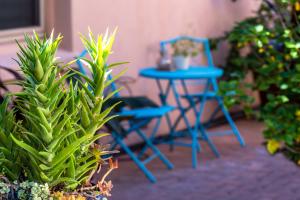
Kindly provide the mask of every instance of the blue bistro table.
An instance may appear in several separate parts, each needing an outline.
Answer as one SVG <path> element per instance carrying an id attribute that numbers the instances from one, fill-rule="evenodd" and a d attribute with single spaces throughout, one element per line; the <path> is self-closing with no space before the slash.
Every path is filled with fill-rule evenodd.
<path id="1" fill-rule="evenodd" d="M 147 78 L 150 78 L 155 80 L 158 86 L 160 94 L 160 99 L 163 106 L 168 104 L 168 99 L 172 91 L 174 95 L 176 103 L 176 108 L 179 110 L 180 114 L 173 124 L 172 124 L 169 116 L 166 116 L 168 125 L 170 128 L 170 140 L 169 142 L 171 146 L 175 145 L 186 146 L 191 147 L 192 151 L 192 161 L 193 167 L 197 167 L 197 151 L 200 151 L 200 145 L 198 141 L 199 135 L 201 135 L 202 139 L 206 141 L 216 156 L 219 156 L 219 153 L 214 145 L 208 136 L 204 128 L 200 122 L 201 117 L 203 113 L 204 106 L 206 99 L 206 94 L 208 94 L 208 88 L 204 89 L 202 101 L 200 105 L 200 109 L 196 109 L 196 104 L 192 104 L 192 109 L 194 110 L 196 117 L 195 123 L 191 124 L 186 115 L 186 112 L 190 109 L 183 106 L 181 101 L 182 97 L 189 98 L 193 98 L 188 89 L 186 82 L 188 80 L 198 80 L 203 79 L 212 83 L 214 89 L 212 90 L 217 91 L 216 78 L 220 77 L 224 73 L 221 69 L 213 67 L 209 67 L 209 71 L 207 67 L 195 66 L 191 66 L 188 70 L 165 71 L 160 71 L 153 67 L 142 69 L 140 72 L 140 76 Z M 192 139 L 191 144 L 181 143 L 174 141 L 174 136 L 176 133 L 176 128 L 181 118 L 183 119 L 186 126 L 188 132 Z M 179 93 L 178 86 L 181 86 L 183 89 L 183 95 Z M 166 88 L 163 88 L 162 81 L 167 81 L 167 85 Z M 177 84 L 178 80 L 180 84 Z M 200 134 L 197 133 L 200 131 Z"/>
<path id="2" fill-rule="evenodd" d="M 160 41 L 160 52 L 167 52 L 167 45 L 171 45 L 181 40 L 188 40 L 203 45 L 203 52 L 207 60 L 207 65 L 203 66 L 190 66 L 190 68 L 186 70 L 168 71 L 160 71 L 153 67 L 142 69 L 140 72 L 140 76 L 152 79 L 156 81 L 160 92 L 159 96 L 162 104 L 164 105 L 168 105 L 168 99 L 171 93 L 173 93 L 176 101 L 176 108 L 179 110 L 180 114 L 172 125 L 169 115 L 166 115 L 168 125 L 170 129 L 170 146 L 172 149 L 174 145 L 178 145 L 191 147 L 192 151 L 192 163 L 193 167 L 197 167 L 197 152 L 200 151 L 200 145 L 198 141 L 199 137 L 207 142 L 214 154 L 218 157 L 220 154 L 210 139 L 210 136 L 219 136 L 232 134 L 235 135 L 241 146 L 245 146 L 245 143 L 223 102 L 222 97 L 218 95 L 218 85 L 217 80 L 223 73 L 224 71 L 214 66 L 208 39 L 204 38 L 199 38 L 187 36 L 181 36 L 168 40 Z M 211 122 L 219 111 L 222 111 L 231 128 L 229 131 L 211 132 L 208 133 L 203 125 L 200 121 L 206 101 L 215 100 L 218 104 L 217 108 L 212 113 L 208 121 Z M 188 133 L 192 139 L 191 144 L 175 142 L 174 136 L 178 135 L 178 131 L 175 130 L 181 120 L 184 120 Z M 203 80 L 204 89 L 196 93 L 190 93 L 186 83 L 189 80 Z M 194 124 L 191 124 L 186 115 L 189 110 L 193 110 L 196 119 Z M 185 99 L 190 104 L 185 108 L 182 103 L 181 99 Z M 183 94 L 179 94 L 178 86 L 183 87 Z M 161 83 L 161 82 L 166 80 L 167 84 L 165 89 Z M 150 138 L 154 139 L 153 134 Z"/>

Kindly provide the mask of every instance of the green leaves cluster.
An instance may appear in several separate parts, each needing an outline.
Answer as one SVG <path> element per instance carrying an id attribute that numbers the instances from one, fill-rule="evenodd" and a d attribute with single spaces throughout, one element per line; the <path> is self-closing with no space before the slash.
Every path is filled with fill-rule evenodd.
<path id="1" fill-rule="evenodd" d="M 249 97 L 239 89 L 244 88 L 244 78 L 251 71 L 254 75 L 255 81 L 249 86 L 254 90 L 259 90 L 262 98 L 262 106 L 260 114 L 262 119 L 266 125 L 264 133 L 265 138 L 272 143 L 276 144 L 276 150 L 282 149 L 289 156 L 296 161 L 300 160 L 300 88 L 300 26 L 299 22 L 300 18 L 300 0 L 273 0 L 275 1 L 263 0 L 255 17 L 252 17 L 237 23 L 235 27 L 222 38 L 217 40 L 227 40 L 230 44 L 230 49 L 226 64 L 225 71 L 226 78 L 222 85 L 223 93 L 231 86 L 237 86 L 230 89 L 237 91 L 238 96 L 231 97 L 230 105 L 239 104 L 249 105 Z M 275 148 L 271 148 L 273 153 Z"/>
<path id="2" fill-rule="evenodd" d="M 54 38 L 53 33 L 48 38 L 40 39 L 36 33 L 33 37 L 25 36 L 25 46 L 19 45 L 18 61 L 25 80 L 19 83 L 24 88 L 22 92 L 11 95 L 15 104 L 14 108 L 8 106 L 8 98 L 0 107 L 0 168 L 10 180 L 28 180 L 43 183 L 48 183 L 51 188 L 56 187 L 67 189 L 74 189 L 89 180 L 93 172 L 97 170 L 105 161 L 100 157 L 110 153 L 100 145 L 91 145 L 97 140 L 107 135 L 106 133 L 96 133 L 105 123 L 113 117 L 108 115 L 114 106 L 103 109 L 103 105 L 113 94 L 103 97 L 104 89 L 110 85 L 113 80 L 106 79 L 111 67 L 104 65 L 109 57 L 116 32 L 95 38 L 90 30 L 88 38 L 82 35 L 81 39 L 91 58 L 81 58 L 91 70 L 92 79 L 78 72 L 69 69 L 67 73 L 61 72 L 75 61 L 60 67 L 55 55 L 62 38 L 61 34 Z M 83 79 L 75 82 L 71 81 L 68 86 L 66 80 L 75 73 Z M 15 119 L 16 112 L 19 117 Z"/>
<path id="3" fill-rule="evenodd" d="M 17 195 L 18 199 L 22 200 L 26 200 L 30 199 L 35 200 L 39 199 L 40 200 L 52 200 L 54 199 L 50 196 L 51 194 L 50 190 L 47 183 L 45 184 L 38 184 L 34 182 L 30 182 L 26 181 L 21 183 L 20 184 L 17 188 Z"/>

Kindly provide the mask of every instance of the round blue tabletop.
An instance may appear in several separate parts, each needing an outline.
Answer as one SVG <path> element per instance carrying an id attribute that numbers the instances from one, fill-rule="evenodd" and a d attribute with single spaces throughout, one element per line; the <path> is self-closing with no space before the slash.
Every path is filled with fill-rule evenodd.
<path id="1" fill-rule="evenodd" d="M 192 65 L 189 69 L 185 70 L 165 71 L 159 70 L 157 68 L 153 67 L 145 68 L 141 70 L 140 69 L 139 75 L 143 77 L 151 78 L 156 79 L 169 79 L 167 80 L 174 79 L 197 79 L 212 78 L 216 78 L 222 76 L 223 72 L 223 70 L 215 67 L 193 66 Z"/>

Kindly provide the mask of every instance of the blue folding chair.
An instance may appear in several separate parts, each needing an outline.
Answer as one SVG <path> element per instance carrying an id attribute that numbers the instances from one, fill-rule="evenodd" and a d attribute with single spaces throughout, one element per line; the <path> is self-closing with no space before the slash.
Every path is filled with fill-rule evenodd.
<path id="1" fill-rule="evenodd" d="M 189 93 L 187 84 L 185 80 L 181 80 L 181 84 L 183 88 L 185 95 L 180 96 L 187 100 L 189 105 L 188 107 L 182 109 L 186 112 L 192 109 L 196 117 L 196 124 L 200 127 L 194 127 L 195 129 L 199 129 L 201 134 L 200 136 L 205 140 L 210 141 L 209 137 L 214 136 L 218 136 L 225 135 L 234 134 L 241 146 L 245 146 L 244 140 L 229 113 L 223 102 L 223 98 L 218 94 L 218 83 L 216 77 L 212 77 L 210 78 L 206 78 L 201 82 L 198 81 L 197 83 L 204 86 L 203 91 L 195 93 Z M 167 46 L 175 43 L 181 40 L 189 40 L 199 44 L 202 44 L 204 49 L 204 54 L 207 60 L 207 65 L 200 65 L 196 67 L 203 67 L 209 72 L 215 69 L 209 45 L 208 39 L 203 38 L 199 38 L 187 36 L 181 36 L 172 39 L 163 41 L 159 44 L 162 52 L 167 52 Z M 217 132 L 207 132 L 206 128 L 207 129 L 215 118 L 219 111 L 222 111 L 230 126 L 232 130 L 228 130 Z M 203 113 L 206 102 L 210 101 L 212 100 L 217 101 L 218 105 L 216 109 L 212 113 L 205 128 L 200 121 Z M 210 145 L 217 157 L 219 153 L 212 143 Z M 176 121 L 174 127 L 178 126 L 177 125 L 183 117 L 181 115 Z M 234 95 L 229 90 L 228 95 Z M 197 110 L 197 106 L 199 106 L 199 110 Z"/>
<path id="2" fill-rule="evenodd" d="M 157 157 L 166 165 L 168 169 L 172 169 L 173 165 L 161 152 L 152 142 L 152 140 L 142 131 L 142 127 L 146 126 L 148 124 L 153 120 L 157 120 L 151 134 L 151 136 L 155 135 L 159 128 L 162 118 L 168 113 L 174 109 L 173 107 L 169 106 L 159 106 L 155 103 L 149 99 L 145 97 L 121 97 L 119 93 L 116 93 L 104 107 L 107 106 L 112 105 L 117 102 L 121 102 L 112 112 L 111 114 L 115 114 L 119 116 L 113 119 L 106 123 L 106 127 L 110 130 L 115 143 L 111 146 L 115 149 L 119 145 L 129 156 L 142 171 L 149 180 L 154 183 L 157 181 L 155 177 L 145 165 Z M 124 140 L 128 135 L 134 133 L 135 133 L 144 141 L 145 145 L 139 154 L 135 154 L 130 147 L 126 144 Z M 77 63 L 80 72 L 86 75 L 86 70 L 78 58 Z M 154 153 L 142 161 L 142 158 L 148 148 Z M 110 85 L 112 90 L 116 90 L 118 88 L 114 82 Z M 83 51 L 80 55 L 79 58 L 85 56 L 87 52 Z M 124 126 L 123 122 L 128 122 L 128 127 Z"/>

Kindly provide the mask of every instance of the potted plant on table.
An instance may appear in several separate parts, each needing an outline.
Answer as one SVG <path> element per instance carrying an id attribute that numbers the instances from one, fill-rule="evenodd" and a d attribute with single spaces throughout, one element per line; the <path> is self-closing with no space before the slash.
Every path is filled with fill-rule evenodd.
<path id="1" fill-rule="evenodd" d="M 0 167 L 1 173 L 0 180 L 0 199 L 101 199 L 105 196 L 109 196 L 112 185 L 110 181 L 106 181 L 107 175 L 118 166 L 111 158 L 111 152 L 106 149 L 104 145 L 94 142 L 109 134 L 96 132 L 113 116 L 108 116 L 113 107 L 102 107 L 110 97 L 103 98 L 104 89 L 112 82 L 106 79 L 112 66 L 105 66 L 108 57 L 111 53 L 111 48 L 116 34 L 95 37 L 90 31 L 89 38 L 81 35 L 81 39 L 89 55 L 90 59 L 83 59 L 91 71 L 92 77 L 90 78 L 69 69 L 69 73 L 61 74 L 62 69 L 68 68 L 74 61 L 60 67 L 55 54 L 62 39 L 61 34 L 54 38 L 53 32 L 49 38 L 40 39 L 35 33 L 33 37 L 25 36 L 25 46 L 19 45 L 20 51 L 17 55 L 19 59 L 18 63 L 25 79 L 18 83 L 24 88 L 22 92 L 9 94 L 0 106 Z M 81 76 L 83 80 L 71 81 L 67 87 L 66 80 L 75 73 Z M 102 177 L 92 185 L 91 179 L 101 173 Z M 107 172 L 103 174 L 101 170 L 108 161 L 109 166 Z M 12 107 L 10 102 L 14 102 Z"/>
<path id="2" fill-rule="evenodd" d="M 179 40 L 172 44 L 173 52 L 172 59 L 172 63 L 176 69 L 182 69 L 184 70 L 189 68 L 190 62 L 190 58 L 193 57 L 197 56 L 200 50 L 198 45 L 194 42 L 190 40 Z"/>

